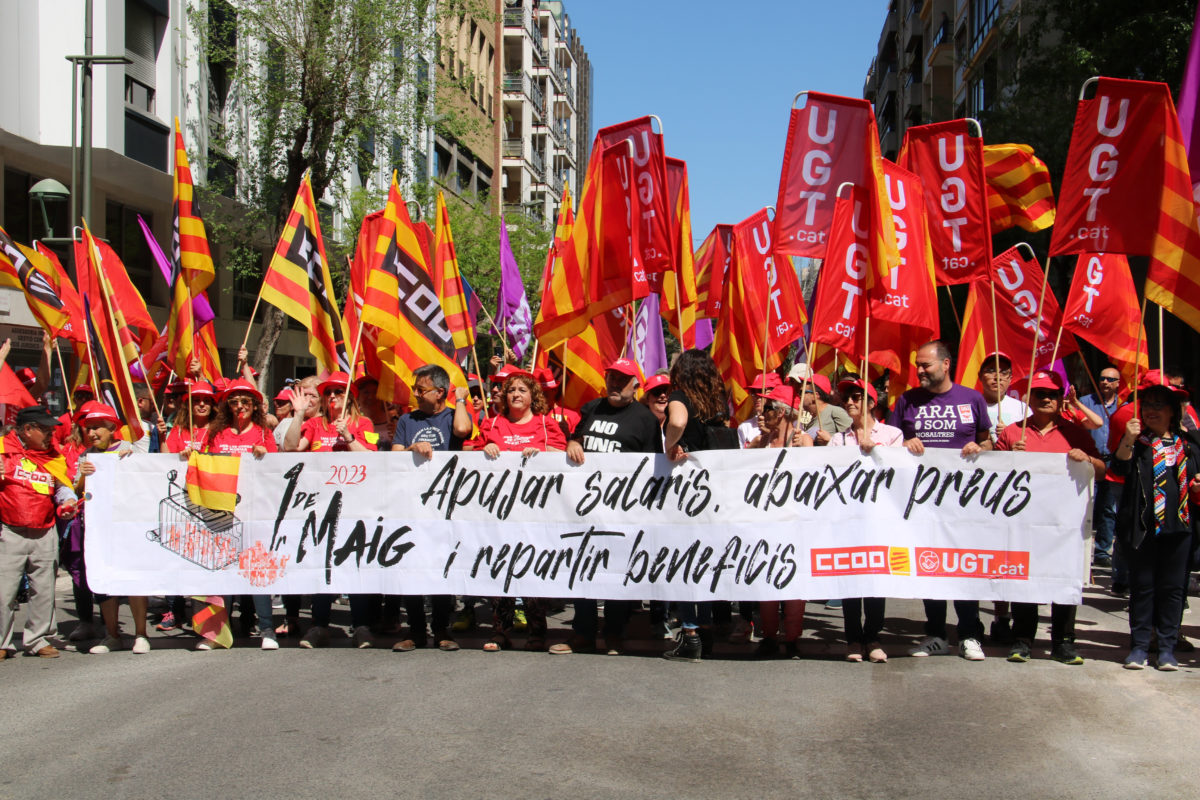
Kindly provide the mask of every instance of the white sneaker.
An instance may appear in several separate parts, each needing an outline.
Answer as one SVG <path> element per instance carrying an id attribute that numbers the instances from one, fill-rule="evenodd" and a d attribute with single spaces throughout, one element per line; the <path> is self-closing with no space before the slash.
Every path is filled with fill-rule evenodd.
<path id="1" fill-rule="evenodd" d="M 980 642 L 974 638 L 968 638 L 959 643 L 959 653 L 961 657 L 969 661 L 980 661 L 985 660 L 985 655 Z"/>
<path id="2" fill-rule="evenodd" d="M 261 648 L 263 650 L 279 650 L 279 645 L 277 639 L 272 631 L 270 634 L 264 632 L 262 637 Z"/>
<path id="3" fill-rule="evenodd" d="M 137 636 L 131 649 L 133 654 L 148 654 L 151 650 L 151 644 L 147 637 L 141 636 Z"/>
<path id="4" fill-rule="evenodd" d="M 122 641 L 119 637 L 106 636 L 99 644 L 92 647 L 88 652 L 91 654 L 106 654 L 112 652 L 123 650 L 124 648 Z"/>
<path id="5" fill-rule="evenodd" d="M 210 651 L 214 649 L 213 643 L 206 639 L 202 639 L 195 647 L 195 650 L 200 651 Z"/>
<path id="6" fill-rule="evenodd" d="M 753 623 L 739 616 L 735 622 L 735 626 L 732 632 L 729 636 L 729 642 L 736 644 L 743 644 L 749 641 L 753 633 Z"/>
<path id="7" fill-rule="evenodd" d="M 932 636 L 924 639 L 915 647 L 908 651 L 909 655 L 915 657 L 925 657 L 935 655 L 946 655 L 951 653 L 951 649 L 946 639 Z"/>
<path id="8" fill-rule="evenodd" d="M 368 627 L 364 626 L 359 626 L 353 630 L 352 637 L 354 646 L 359 649 L 373 648 L 374 644 L 373 637 Z"/>

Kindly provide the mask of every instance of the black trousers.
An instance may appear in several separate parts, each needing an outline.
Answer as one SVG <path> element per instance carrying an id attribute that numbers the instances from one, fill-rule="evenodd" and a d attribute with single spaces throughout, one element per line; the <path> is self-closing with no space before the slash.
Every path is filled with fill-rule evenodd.
<path id="1" fill-rule="evenodd" d="M 842 607 L 846 640 L 848 644 L 867 644 L 877 641 L 884 624 L 886 598 L 869 597 L 867 598 L 844 598 Z M 865 624 L 863 619 L 865 612 Z"/>
<path id="2" fill-rule="evenodd" d="M 1123 548 L 1129 573 L 1130 608 L 1129 616 L 1133 648 L 1148 650 L 1152 630 L 1157 632 L 1159 653 L 1172 653 L 1177 642 L 1187 584 L 1193 538 L 1190 532 L 1173 534 L 1147 535 L 1138 548 Z"/>
<path id="3" fill-rule="evenodd" d="M 983 626 L 979 616 L 979 602 L 971 600 L 953 600 L 957 618 L 956 632 L 959 643 L 968 638 L 981 639 L 983 635 Z M 946 638 L 947 600 L 923 600 L 926 616 L 925 635 Z"/>
<path id="4" fill-rule="evenodd" d="M 1036 637 L 1039 615 L 1039 604 L 1030 603 L 1012 602 L 1011 607 L 1013 622 L 1013 637 L 1033 641 Z M 1073 640 L 1075 633 L 1075 622 L 1077 606 L 1069 605 L 1051 604 L 1051 643 L 1057 644 L 1065 640 Z"/>
<path id="5" fill-rule="evenodd" d="M 455 598 L 451 595 L 435 595 L 430 597 L 432 630 L 435 641 L 450 638 L 450 624 L 455 605 Z M 419 644 L 423 644 L 427 638 L 424 596 L 404 596 L 403 600 L 407 614 L 411 638 Z"/>

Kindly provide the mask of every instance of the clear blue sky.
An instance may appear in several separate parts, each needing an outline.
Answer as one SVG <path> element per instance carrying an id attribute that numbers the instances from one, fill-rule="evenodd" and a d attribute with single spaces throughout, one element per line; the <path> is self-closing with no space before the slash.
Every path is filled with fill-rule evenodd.
<path id="1" fill-rule="evenodd" d="M 887 0 L 776 0 L 772 2 L 713 2 L 709 0 L 564 0 L 564 9 L 583 40 L 594 70 L 593 129 L 653 113 L 662 119 L 667 155 L 687 160 L 694 236 L 697 245 L 716 223 L 737 223 L 765 205 L 775 205 L 791 101 L 803 89 L 859 97 L 886 17 Z"/>

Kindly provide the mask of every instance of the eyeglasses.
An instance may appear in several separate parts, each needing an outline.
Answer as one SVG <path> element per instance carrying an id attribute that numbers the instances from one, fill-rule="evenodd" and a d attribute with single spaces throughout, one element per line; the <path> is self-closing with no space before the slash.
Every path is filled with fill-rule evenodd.
<path id="1" fill-rule="evenodd" d="M 346 391 L 345 388 L 339 387 L 332 387 L 324 390 L 323 395 L 328 397 L 329 396 L 335 396 L 344 395 Z"/>
<path id="2" fill-rule="evenodd" d="M 233 397 L 228 399 L 228 404 L 232 407 L 254 407 L 255 402 L 251 397 Z"/>
<path id="3" fill-rule="evenodd" d="M 1116 382 L 1120 379 L 1117 377 L 1100 376 L 1099 381 L 1107 383 L 1112 382 Z"/>
<path id="4" fill-rule="evenodd" d="M 1053 390 L 1041 389 L 1034 389 L 1031 393 L 1032 397 L 1039 399 L 1055 398 L 1059 397 L 1059 393 Z"/>
<path id="5" fill-rule="evenodd" d="M 410 388 L 414 394 L 418 396 L 423 396 L 431 392 L 439 391 L 437 387 L 430 387 L 422 389 L 418 386 L 414 385 Z"/>

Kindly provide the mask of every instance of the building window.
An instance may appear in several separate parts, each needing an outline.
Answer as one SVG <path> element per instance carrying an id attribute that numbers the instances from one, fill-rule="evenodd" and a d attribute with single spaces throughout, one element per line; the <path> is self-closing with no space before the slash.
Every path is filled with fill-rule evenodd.
<path id="1" fill-rule="evenodd" d="M 990 109 L 995 98 L 997 87 L 996 62 L 995 58 L 990 58 L 981 65 L 973 79 L 969 82 L 968 103 L 968 113 L 972 116 L 976 116 Z"/>
<path id="2" fill-rule="evenodd" d="M 254 308 L 262 280 L 260 276 L 251 276 L 240 274 L 234 277 L 231 295 L 233 319 L 240 321 L 249 321 Z M 269 263 L 272 253 L 264 252 L 261 256 L 261 261 L 265 268 Z"/>
<path id="3" fill-rule="evenodd" d="M 157 61 L 167 26 L 167 18 L 142 0 L 125 0 L 125 55 L 132 62 L 126 65 L 126 100 L 142 111 L 153 111 L 153 98 L 157 74 Z"/>
<path id="4" fill-rule="evenodd" d="M 125 103 L 141 112 L 153 113 L 155 109 L 155 89 L 127 75 L 125 82 Z"/>
<path id="5" fill-rule="evenodd" d="M 105 211 L 105 230 L 109 244 L 123 262 L 132 284 L 148 303 L 152 296 L 155 279 L 153 274 L 157 267 L 137 219 L 139 213 L 149 227 L 153 230 L 153 216 L 150 212 L 138 210 L 113 201 L 107 201 Z M 165 288 L 165 281 L 161 275 L 156 280 Z"/>
<path id="6" fill-rule="evenodd" d="M 992 28 L 998 18 L 1000 5 L 1000 0 L 973 0 L 970 9 L 970 28 L 972 36 L 971 53 L 973 55 Z"/>

